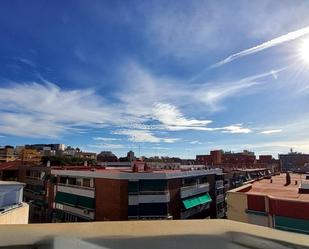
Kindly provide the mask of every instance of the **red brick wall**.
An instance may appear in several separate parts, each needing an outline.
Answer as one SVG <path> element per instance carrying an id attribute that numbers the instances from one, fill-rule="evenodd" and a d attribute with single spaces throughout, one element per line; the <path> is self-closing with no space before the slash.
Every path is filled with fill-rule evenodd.
<path id="1" fill-rule="evenodd" d="M 265 212 L 265 198 L 264 196 L 254 195 L 249 195 L 248 193 L 247 198 L 247 205 L 249 210 L 259 211 L 261 212 Z"/>
<path id="2" fill-rule="evenodd" d="M 128 220 L 128 185 L 127 180 L 109 179 L 102 179 L 96 178 L 95 181 L 96 211 L 95 209 L 95 220 L 97 221 L 112 220 L 110 221 Z"/>
<path id="3" fill-rule="evenodd" d="M 173 219 L 180 219 L 181 205 L 180 188 L 182 183 L 182 179 L 178 179 L 169 179 L 168 182 L 168 187 L 170 194 L 169 212 L 173 217 Z"/>
<path id="4" fill-rule="evenodd" d="M 270 214 L 274 215 L 290 217 L 292 218 L 305 219 L 309 220 L 309 202 L 293 201 L 288 200 L 284 200 L 270 199 L 270 205 L 269 203 L 270 209 Z"/>

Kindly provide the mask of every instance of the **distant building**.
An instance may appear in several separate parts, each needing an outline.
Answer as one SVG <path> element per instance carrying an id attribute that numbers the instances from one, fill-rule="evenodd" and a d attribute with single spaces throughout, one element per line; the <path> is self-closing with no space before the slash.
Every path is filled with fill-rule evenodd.
<path id="1" fill-rule="evenodd" d="M 135 156 L 133 151 L 130 151 L 127 153 L 127 157 L 129 162 L 133 162 L 135 160 Z"/>
<path id="2" fill-rule="evenodd" d="M 117 162 L 118 160 L 117 156 L 110 151 L 104 151 L 100 152 L 97 156 L 97 161 L 100 162 Z"/>
<path id="3" fill-rule="evenodd" d="M 210 152 L 210 155 L 196 155 L 196 164 L 203 164 L 212 167 L 219 167 L 223 169 L 227 172 L 239 169 L 243 169 L 265 168 L 269 169 L 273 172 L 280 172 L 279 165 L 279 161 L 275 159 L 270 155 L 262 155 L 259 160 L 257 160 L 255 154 L 252 152 L 245 150 L 242 152 L 236 153 L 228 152 L 224 152 L 221 150 L 215 150 Z"/>
<path id="4" fill-rule="evenodd" d="M 159 170 L 153 171 L 145 163 L 139 162 L 134 164 L 133 169 L 125 170 L 92 168 L 76 169 L 60 169 L 53 168 L 51 172 L 57 179 L 54 187 L 53 222 L 92 221 L 151 219 L 173 219 L 204 218 L 208 217 L 215 218 L 220 218 L 225 216 L 225 196 L 222 175 L 222 170 L 218 169 L 182 170 Z"/>
<path id="5" fill-rule="evenodd" d="M 287 154 L 279 154 L 279 158 L 281 169 L 283 172 L 290 171 L 301 171 L 305 164 L 309 163 L 309 154 L 306 154 L 294 152 L 291 149 L 291 152 Z"/>
<path id="6" fill-rule="evenodd" d="M 7 146 L 0 148 L 0 163 L 13 161 L 17 159 L 16 158 L 15 151 L 13 146 L 8 146 L 7 144 Z"/>
<path id="7" fill-rule="evenodd" d="M 75 157 L 83 159 L 92 160 L 96 160 L 97 158 L 97 157 L 96 153 L 88 152 L 83 152 L 79 151 L 81 152 L 76 152 L 74 156 Z"/>
<path id="8" fill-rule="evenodd" d="M 29 205 L 23 202 L 23 190 L 24 184 L 17 182 L 12 182 L 0 181 L 0 224 L 28 224 Z"/>
<path id="9" fill-rule="evenodd" d="M 37 150 L 33 149 L 22 149 L 19 156 L 20 160 L 25 163 L 34 163 L 39 164 L 41 161 L 41 155 Z"/>
<path id="10" fill-rule="evenodd" d="M 309 177 L 304 175 L 296 174 L 291 174 L 288 176 L 285 174 L 280 174 L 272 177 L 271 179 L 265 179 L 251 183 L 235 189 L 228 191 L 227 196 L 227 218 L 232 220 L 270 227 L 287 231 L 300 232 L 309 234 Z"/>

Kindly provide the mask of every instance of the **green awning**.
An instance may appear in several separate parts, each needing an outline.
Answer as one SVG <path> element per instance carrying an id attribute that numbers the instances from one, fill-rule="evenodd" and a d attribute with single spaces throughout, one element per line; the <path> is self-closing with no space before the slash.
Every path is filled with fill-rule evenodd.
<path id="1" fill-rule="evenodd" d="M 212 201 L 212 200 L 208 193 L 203 195 L 192 197 L 194 198 L 187 199 L 182 201 L 186 209 L 189 209 L 193 207 L 207 203 Z"/>
<path id="2" fill-rule="evenodd" d="M 200 203 L 203 204 L 207 203 L 212 201 L 212 200 L 209 194 L 207 192 L 207 194 L 200 196 L 199 199 Z"/>
<path id="3" fill-rule="evenodd" d="M 58 191 L 55 198 L 55 202 L 58 203 L 63 204 L 67 204 L 75 207 L 77 206 L 85 208 L 94 209 L 95 207 L 95 203 L 93 198 L 82 196 L 72 194 L 61 192 Z"/>

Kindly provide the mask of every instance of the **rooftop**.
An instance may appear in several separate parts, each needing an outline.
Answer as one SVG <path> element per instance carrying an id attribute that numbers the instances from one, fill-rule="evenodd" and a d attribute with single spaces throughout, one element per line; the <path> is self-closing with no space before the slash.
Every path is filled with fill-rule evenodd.
<path id="1" fill-rule="evenodd" d="M 299 186 L 301 182 L 302 181 L 306 181 L 305 179 L 305 175 L 303 174 L 290 174 L 291 178 L 291 184 L 285 186 L 286 180 L 286 176 L 285 174 L 281 174 L 272 177 L 272 184 L 270 179 L 265 179 L 258 181 L 253 182 L 251 189 L 246 193 L 253 194 L 259 194 L 266 195 L 271 197 L 275 197 L 279 199 L 292 199 L 304 201 L 309 201 L 309 194 L 299 194 L 298 191 Z M 295 181 L 297 181 L 297 184 L 295 184 Z"/>
<path id="2" fill-rule="evenodd" d="M 25 184 L 20 182 L 12 181 L 1 181 L 0 179 L 0 187 L 4 185 L 7 186 L 16 186 L 16 185 L 20 186 L 24 186 Z"/>

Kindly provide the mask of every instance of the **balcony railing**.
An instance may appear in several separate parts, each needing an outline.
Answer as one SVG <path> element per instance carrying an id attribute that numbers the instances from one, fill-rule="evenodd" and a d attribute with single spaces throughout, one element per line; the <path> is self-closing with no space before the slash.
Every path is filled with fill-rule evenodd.
<path id="1" fill-rule="evenodd" d="M 216 183 L 216 189 L 223 188 L 224 187 L 224 183 L 223 180 L 217 180 Z"/>
<path id="2" fill-rule="evenodd" d="M 181 188 L 181 198 L 185 198 L 194 195 L 207 192 L 209 191 L 209 183 L 204 183 L 202 184 L 197 184 L 189 186 L 185 186 Z"/>
<path id="3" fill-rule="evenodd" d="M 209 208 L 209 203 L 199 206 L 191 208 L 185 211 L 181 212 L 181 219 L 186 219 L 205 210 Z"/>
<path id="4" fill-rule="evenodd" d="M 216 196 L 216 200 L 217 204 L 220 203 L 224 202 L 224 196 L 225 195 L 221 194 Z"/>

